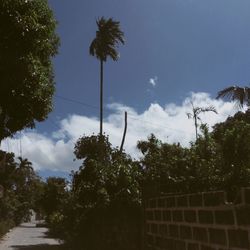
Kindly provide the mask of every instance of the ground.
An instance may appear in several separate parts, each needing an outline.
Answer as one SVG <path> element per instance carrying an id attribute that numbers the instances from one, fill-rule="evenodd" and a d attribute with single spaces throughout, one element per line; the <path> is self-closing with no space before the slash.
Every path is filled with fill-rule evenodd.
<path id="1" fill-rule="evenodd" d="M 50 238 L 47 235 L 48 229 L 44 227 L 37 227 L 37 221 L 33 220 L 32 221 L 28 223 L 24 223 L 10 231 L 8 234 L 6 234 L 0 242 L 0 249 L 3 250 L 61 250 L 62 246 L 60 241 L 56 239 Z"/>

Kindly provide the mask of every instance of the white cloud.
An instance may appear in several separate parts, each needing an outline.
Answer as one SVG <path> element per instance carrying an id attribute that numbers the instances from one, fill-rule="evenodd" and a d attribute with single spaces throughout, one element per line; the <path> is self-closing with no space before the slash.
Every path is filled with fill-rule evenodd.
<path id="1" fill-rule="evenodd" d="M 154 87 L 156 86 L 158 79 L 158 77 L 156 76 L 154 77 L 149 79 L 149 84 Z"/>
<path id="2" fill-rule="evenodd" d="M 139 113 L 131 107 L 126 106 L 118 103 L 113 103 L 107 106 L 112 112 L 104 121 L 104 132 L 109 135 L 111 143 L 115 146 L 120 146 L 123 132 L 124 122 L 124 111 L 128 111 L 128 126 L 124 149 L 134 157 L 139 157 L 140 155 L 136 148 L 137 140 L 145 140 L 149 134 L 153 133 L 162 141 L 171 143 L 178 142 L 187 147 L 190 141 L 194 140 L 195 134 L 193 121 L 187 118 L 186 113 L 191 111 L 191 101 L 197 106 L 205 107 L 211 105 L 215 106 L 219 114 L 217 115 L 211 112 L 205 114 L 201 114 L 202 121 L 208 123 L 210 127 L 216 123 L 224 121 L 229 115 L 233 115 L 237 111 L 233 103 L 225 102 L 213 99 L 206 93 L 190 93 L 188 97 L 179 105 L 172 103 L 168 103 L 163 107 L 156 103 L 150 105 L 143 113 Z M 49 135 L 40 134 L 36 131 L 28 132 L 24 132 L 21 137 L 22 149 L 23 157 L 26 157 L 34 163 L 35 169 L 45 169 L 66 171 L 75 170 L 80 166 L 80 162 L 73 162 L 74 156 L 73 152 L 75 143 L 78 138 L 83 135 L 90 135 L 99 131 L 99 122 L 97 117 L 89 117 L 72 114 L 60 121 L 60 129 Z M 8 139 L 3 142 L 2 147 L 6 150 L 13 151 L 19 156 L 19 145 L 20 143 L 18 139 Z"/>

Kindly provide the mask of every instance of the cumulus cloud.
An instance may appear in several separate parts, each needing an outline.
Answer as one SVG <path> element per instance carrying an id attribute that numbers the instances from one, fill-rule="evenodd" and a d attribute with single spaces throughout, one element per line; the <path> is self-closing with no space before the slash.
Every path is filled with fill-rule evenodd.
<path id="1" fill-rule="evenodd" d="M 153 87 L 155 87 L 157 83 L 158 79 L 158 77 L 156 76 L 154 77 L 149 79 L 149 84 Z"/>
<path id="2" fill-rule="evenodd" d="M 108 104 L 108 107 L 111 111 L 110 115 L 105 118 L 104 123 L 104 132 L 109 135 L 111 143 L 115 146 L 119 146 L 122 138 L 124 123 L 124 112 L 128 111 L 128 123 L 127 134 L 124 147 L 125 151 L 136 158 L 140 157 L 140 153 L 136 149 L 137 140 L 145 140 L 149 134 L 153 133 L 162 141 L 170 143 L 179 142 L 184 146 L 188 146 L 190 142 L 194 140 L 195 136 L 194 124 L 192 120 L 187 118 L 186 113 L 192 111 L 191 100 L 195 106 L 204 107 L 212 105 L 217 109 L 218 115 L 211 112 L 205 114 L 201 114 L 200 117 L 203 123 L 207 123 L 211 127 L 216 123 L 224 121 L 229 115 L 233 115 L 237 111 L 233 103 L 212 99 L 208 93 L 191 93 L 183 101 L 180 105 L 169 103 L 164 106 L 162 106 L 157 103 L 150 104 L 148 108 L 143 112 L 139 113 L 131 107 L 117 103 Z M 34 163 L 35 169 L 45 169 L 65 171 L 75 170 L 80 166 L 80 162 L 73 162 L 74 156 L 73 151 L 75 142 L 80 136 L 85 135 L 97 134 L 99 130 L 99 122 L 97 117 L 89 117 L 72 114 L 60 121 L 59 128 L 50 135 L 42 134 L 35 132 L 23 132 L 21 136 L 22 148 L 22 154 Z M 19 151 L 18 147 L 14 147 L 10 148 L 10 145 L 18 145 L 18 139 L 8 139 L 3 142 L 2 147 L 6 150 L 13 151 L 19 156 Z"/>

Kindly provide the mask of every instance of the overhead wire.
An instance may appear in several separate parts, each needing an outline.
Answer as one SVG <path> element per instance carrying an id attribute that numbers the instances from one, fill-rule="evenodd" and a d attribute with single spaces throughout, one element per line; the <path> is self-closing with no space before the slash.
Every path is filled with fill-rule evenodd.
<path id="1" fill-rule="evenodd" d="M 175 131 L 183 133 L 186 133 L 186 131 L 178 129 L 176 129 L 155 123 L 151 122 L 152 121 L 143 120 L 137 117 L 136 117 L 132 114 L 128 112 L 128 117 L 129 115 L 131 119 L 136 120 L 153 125 L 153 126 L 157 126 L 157 127 L 165 129 L 169 129 Z M 62 100 L 78 104 L 94 109 L 98 109 L 99 111 L 99 107 L 93 105 L 87 104 L 87 103 L 76 100 L 66 97 L 60 95 L 56 95 L 54 96 Z M 104 107 L 104 110 L 109 111 L 110 113 L 110 109 Z"/>

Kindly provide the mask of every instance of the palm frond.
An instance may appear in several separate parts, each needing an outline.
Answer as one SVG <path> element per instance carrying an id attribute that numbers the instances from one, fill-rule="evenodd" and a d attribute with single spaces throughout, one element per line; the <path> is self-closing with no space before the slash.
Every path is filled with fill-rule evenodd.
<path id="1" fill-rule="evenodd" d="M 207 112 L 213 112 L 217 114 L 217 111 L 213 105 L 203 108 L 201 108 L 201 111 L 202 113 Z"/>
<path id="2" fill-rule="evenodd" d="M 223 98 L 227 98 L 231 99 L 233 95 L 234 92 L 238 87 L 234 85 L 235 86 L 231 86 L 222 90 L 218 92 L 216 99 Z"/>
<path id="3" fill-rule="evenodd" d="M 248 106 L 249 105 L 250 93 L 249 87 L 243 87 L 235 86 L 235 85 L 224 89 L 218 92 L 217 98 L 225 98 L 232 101 L 236 101 L 239 105 L 240 108 L 242 108 L 245 102 Z"/>
<path id="4" fill-rule="evenodd" d="M 188 119 L 192 119 L 193 117 L 194 116 L 190 113 L 186 113 L 186 114 L 188 118 Z"/>
<path id="5" fill-rule="evenodd" d="M 107 57 L 111 57 L 113 61 L 117 61 L 119 57 L 119 53 L 117 51 L 118 46 L 120 43 L 123 44 L 125 43 L 124 34 L 120 29 L 120 22 L 116 21 L 115 22 L 112 18 L 106 19 L 104 17 L 100 17 L 102 18 L 96 20 L 96 22 L 98 29 L 96 32 L 96 36 L 94 40 L 92 42 L 89 49 L 90 55 L 95 56 L 99 59 L 105 61 L 107 60 Z"/>

